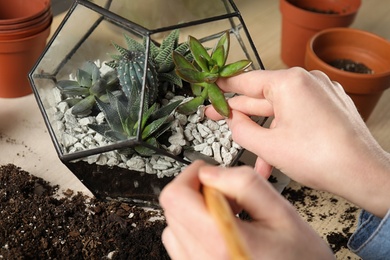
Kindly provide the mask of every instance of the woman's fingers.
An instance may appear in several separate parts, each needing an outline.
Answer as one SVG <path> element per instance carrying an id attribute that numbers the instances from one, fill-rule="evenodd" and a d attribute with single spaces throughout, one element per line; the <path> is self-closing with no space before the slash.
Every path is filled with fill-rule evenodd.
<path id="1" fill-rule="evenodd" d="M 247 115 L 252 116 L 261 116 L 266 117 L 273 116 L 274 113 L 272 105 L 268 100 L 255 98 L 244 96 L 236 96 L 229 99 L 228 102 L 230 109 L 239 111 Z M 219 120 L 224 118 L 211 106 L 208 106 L 205 112 L 207 117 L 213 120 Z"/>
<path id="2" fill-rule="evenodd" d="M 285 201 L 280 196 L 268 182 L 267 180 L 254 172 L 252 168 L 244 166 L 240 167 L 228 168 L 205 166 L 199 170 L 199 178 L 203 184 L 213 187 L 223 193 L 228 198 L 236 201 L 238 205 L 242 206 L 245 211 L 247 211 L 254 221 L 262 221 L 269 224 L 276 223 L 282 225 L 283 219 L 286 214 L 286 207 L 289 208 L 289 204 Z"/>

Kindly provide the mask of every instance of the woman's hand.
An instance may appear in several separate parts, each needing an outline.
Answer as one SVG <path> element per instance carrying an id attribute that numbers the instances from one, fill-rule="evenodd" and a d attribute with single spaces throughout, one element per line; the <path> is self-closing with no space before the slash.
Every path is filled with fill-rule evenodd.
<path id="1" fill-rule="evenodd" d="M 382 150 L 370 133 L 357 111 L 351 99 L 345 93 L 340 84 L 331 81 L 324 73 L 317 71 L 308 72 L 298 67 L 286 70 L 270 71 L 253 71 L 230 78 L 218 81 L 218 85 L 226 92 L 232 92 L 242 94 L 229 100 L 229 104 L 232 109 L 232 115 L 228 122 L 232 132 L 233 140 L 258 156 L 255 169 L 263 176 L 269 176 L 272 164 L 293 179 L 312 188 L 323 190 L 339 195 L 360 206 L 382 218 L 390 207 L 390 156 Z M 249 115 L 264 116 L 274 116 L 269 129 L 261 127 L 249 119 Z M 206 110 L 206 115 L 213 119 L 221 119 L 211 107 Z"/>
<path id="2" fill-rule="evenodd" d="M 191 165 L 163 190 L 160 199 L 160 203 L 164 210 L 168 226 L 164 231 L 162 238 L 165 246 L 173 259 L 229 259 L 228 250 L 215 221 L 209 213 L 200 190 L 202 183 L 218 190 L 228 198 L 248 212 L 253 220 L 249 222 L 243 221 L 237 218 L 238 227 L 253 259 L 333 259 L 332 253 L 325 243 L 299 216 L 291 205 L 277 193 L 267 180 L 257 174 L 249 167 L 224 168 L 207 165 L 203 162 L 197 161 Z"/>
<path id="3" fill-rule="evenodd" d="M 277 193 L 267 180 L 257 174 L 249 167 L 224 168 L 208 165 L 198 160 L 192 164 L 163 190 L 160 199 L 160 203 L 164 210 L 168 225 L 162 236 L 163 242 L 170 255 L 174 259 L 229 259 L 228 252 L 224 239 L 221 235 L 214 220 L 207 210 L 203 197 L 200 190 L 202 184 L 213 187 L 223 193 L 228 199 L 233 201 L 247 211 L 253 220 L 249 222 L 243 221 L 237 218 L 238 227 L 253 259 L 333 259 L 332 253 L 325 243 L 298 215 L 289 203 Z"/>

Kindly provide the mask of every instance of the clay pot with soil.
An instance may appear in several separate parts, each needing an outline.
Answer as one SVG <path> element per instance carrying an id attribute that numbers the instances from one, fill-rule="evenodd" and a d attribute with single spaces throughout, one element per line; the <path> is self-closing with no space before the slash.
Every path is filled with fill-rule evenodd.
<path id="1" fill-rule="evenodd" d="M 32 93 L 28 78 L 28 74 L 45 47 L 47 39 L 50 33 L 50 28 L 52 21 L 51 4 L 50 0 L 32 0 L 30 1 L 17 0 L 13 1 L 0 1 L 0 97 L 7 98 L 14 98 L 23 96 Z"/>
<path id="2" fill-rule="evenodd" d="M 327 28 L 338 27 L 347 27 L 352 24 L 359 9 L 361 4 L 361 0 L 325 0 L 321 1 L 305 0 L 280 0 L 280 10 L 282 17 L 281 53 L 282 60 L 289 67 L 297 66 L 304 67 L 304 62 L 305 50 L 307 41 L 316 33 Z"/>
<path id="3" fill-rule="evenodd" d="M 383 38 L 370 32 L 349 28 L 332 28 L 318 33 L 306 44 L 305 67 L 308 70 L 320 70 L 329 76 L 331 80 L 339 82 L 343 87 L 348 95 L 351 97 L 364 120 L 368 119 L 370 115 L 384 91 L 390 87 L 390 42 Z"/>

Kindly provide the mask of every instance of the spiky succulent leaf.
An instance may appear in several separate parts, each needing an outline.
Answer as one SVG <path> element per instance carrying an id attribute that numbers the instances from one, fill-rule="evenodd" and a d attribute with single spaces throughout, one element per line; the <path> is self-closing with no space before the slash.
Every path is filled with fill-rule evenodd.
<path id="1" fill-rule="evenodd" d="M 145 126 L 145 127 L 142 132 L 142 139 L 145 140 L 149 137 L 161 127 L 166 121 L 166 119 L 169 117 L 164 117 L 156 120 Z"/>
<path id="2" fill-rule="evenodd" d="M 124 35 L 128 50 L 131 51 L 140 52 L 144 53 L 146 51 L 144 45 L 141 43 L 132 38 L 128 35 L 124 34 L 126 35 Z"/>
<path id="3" fill-rule="evenodd" d="M 167 72 L 173 69 L 174 68 L 172 58 L 172 53 L 177 45 L 179 35 L 179 31 L 178 30 L 174 30 L 165 38 L 164 38 L 159 49 L 160 50 L 158 54 L 155 58 L 155 61 L 158 66 L 158 71 L 161 72 Z"/>
<path id="4" fill-rule="evenodd" d="M 222 77 L 230 77 L 241 73 L 251 65 L 251 61 L 247 60 L 242 60 L 240 61 L 239 61 L 226 65 L 220 69 L 219 74 Z"/>
<path id="5" fill-rule="evenodd" d="M 187 58 L 187 59 L 192 60 L 193 60 L 191 52 L 189 50 L 189 44 L 186 42 L 180 44 L 175 48 L 174 52 L 175 50 L 178 54 L 179 53 Z M 185 56 L 187 55 L 191 56 L 189 57 Z"/>
<path id="6" fill-rule="evenodd" d="M 163 39 L 162 43 L 161 44 L 160 49 L 171 49 L 173 52 L 173 48 L 178 45 L 179 31 L 178 29 L 171 31 L 169 35 Z"/>
<path id="7" fill-rule="evenodd" d="M 152 41 L 150 41 L 150 43 L 149 47 L 150 53 L 149 55 L 152 60 L 156 60 L 155 59 L 159 53 L 160 51 L 159 47 Z M 145 36 L 144 38 L 144 46 L 146 46 L 146 42 L 147 38 Z"/>
<path id="8" fill-rule="evenodd" d="M 117 111 L 119 102 L 117 101 L 116 100 L 114 104 L 109 103 L 109 104 L 102 102 L 99 98 L 95 98 L 97 104 L 99 108 L 103 113 L 107 122 L 111 128 L 113 130 L 119 132 L 123 131 L 123 127 L 122 123 L 121 118 Z"/>
<path id="9" fill-rule="evenodd" d="M 177 75 L 175 71 L 171 71 L 168 73 L 159 73 L 158 77 L 160 82 L 169 82 L 175 85 L 180 87 L 180 89 L 183 85 L 182 79 Z"/>
<path id="10" fill-rule="evenodd" d="M 139 145 L 134 148 L 136 152 L 142 156 L 151 156 L 156 153 L 155 152 L 154 150 L 144 146 Z M 157 147 L 158 145 L 158 140 L 157 142 L 156 138 L 150 138 L 146 140 L 146 144 L 147 143 L 152 146 Z"/>
<path id="11" fill-rule="evenodd" d="M 181 102 L 182 101 L 178 100 L 170 103 L 164 106 L 157 110 L 153 111 L 153 112 L 150 117 L 150 120 L 155 120 L 159 118 L 168 116 L 169 115 L 178 107 Z"/>

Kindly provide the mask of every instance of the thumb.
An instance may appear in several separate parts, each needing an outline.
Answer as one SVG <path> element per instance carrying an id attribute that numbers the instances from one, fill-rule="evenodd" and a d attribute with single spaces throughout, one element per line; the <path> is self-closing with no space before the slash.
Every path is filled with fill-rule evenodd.
<path id="1" fill-rule="evenodd" d="M 286 207 L 287 201 L 282 198 L 267 180 L 258 174 L 256 174 L 252 168 L 245 166 L 230 168 L 226 168 L 211 166 L 203 166 L 199 171 L 199 179 L 203 184 L 217 189 L 229 199 L 234 201 L 247 212 L 248 212 L 252 219 L 257 221 L 261 220 L 271 223 L 278 223 L 278 221 L 283 221 L 286 215 L 286 210 L 289 206 Z"/>

